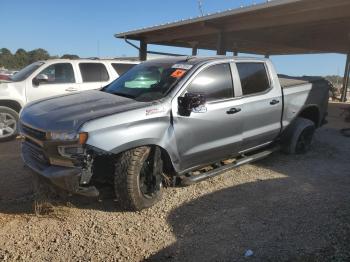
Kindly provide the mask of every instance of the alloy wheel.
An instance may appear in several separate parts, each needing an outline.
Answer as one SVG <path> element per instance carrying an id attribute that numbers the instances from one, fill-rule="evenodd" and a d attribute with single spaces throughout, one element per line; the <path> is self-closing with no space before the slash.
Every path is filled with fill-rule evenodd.
<path id="1" fill-rule="evenodd" d="M 13 136 L 16 133 L 17 129 L 17 124 L 16 120 L 12 115 L 8 113 L 3 112 L 1 113 L 0 114 L 0 138 L 5 138 Z"/>
<path id="2" fill-rule="evenodd" d="M 296 153 L 304 153 L 308 151 L 310 149 L 314 132 L 314 128 L 306 128 L 300 135 L 296 145 Z"/>

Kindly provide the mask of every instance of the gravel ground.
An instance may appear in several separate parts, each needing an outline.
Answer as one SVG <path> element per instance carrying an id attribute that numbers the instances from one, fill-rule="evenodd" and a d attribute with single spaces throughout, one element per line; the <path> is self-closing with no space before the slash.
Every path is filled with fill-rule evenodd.
<path id="1" fill-rule="evenodd" d="M 120 212 L 117 203 L 110 199 L 106 199 L 101 202 L 82 198 L 71 198 L 67 204 L 56 204 L 47 215 L 35 215 L 32 210 L 32 198 L 31 173 L 23 165 L 19 155 L 19 142 L 0 143 L 0 260 L 9 261 L 143 261 L 295 261 L 350 261 L 350 140 L 340 135 L 338 131 L 339 121 L 337 125 L 333 123 L 317 131 L 311 152 L 302 156 L 288 156 L 278 153 L 251 165 L 247 165 L 226 173 L 221 176 L 190 187 L 165 189 L 164 200 L 152 208 L 141 212 Z M 244 258 L 244 253 L 250 249 L 254 254 L 248 258 Z M 332 122 L 338 115 L 331 115 Z"/>

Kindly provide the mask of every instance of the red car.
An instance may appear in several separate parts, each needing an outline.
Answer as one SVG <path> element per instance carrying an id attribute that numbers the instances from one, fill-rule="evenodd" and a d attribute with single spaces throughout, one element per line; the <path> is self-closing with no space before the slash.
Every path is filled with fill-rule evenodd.
<path id="1" fill-rule="evenodd" d="M 10 80 L 10 77 L 8 75 L 4 75 L 0 74 L 0 80 Z"/>

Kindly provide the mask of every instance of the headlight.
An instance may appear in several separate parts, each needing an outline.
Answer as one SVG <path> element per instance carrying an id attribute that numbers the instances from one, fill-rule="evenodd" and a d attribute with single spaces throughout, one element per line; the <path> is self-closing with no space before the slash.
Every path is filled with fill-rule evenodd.
<path id="1" fill-rule="evenodd" d="M 74 132 L 75 133 L 65 132 L 51 132 L 49 135 L 50 140 L 59 141 L 73 141 L 78 139 L 78 134 Z"/>
<path id="2" fill-rule="evenodd" d="M 47 137 L 49 140 L 56 141 L 77 141 L 80 145 L 84 145 L 87 142 L 88 138 L 88 133 L 86 132 L 77 133 L 73 132 L 50 132 Z"/>

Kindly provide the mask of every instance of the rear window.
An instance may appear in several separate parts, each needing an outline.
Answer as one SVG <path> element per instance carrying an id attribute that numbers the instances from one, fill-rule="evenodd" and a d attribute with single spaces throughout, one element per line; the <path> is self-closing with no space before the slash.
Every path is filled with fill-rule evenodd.
<path id="1" fill-rule="evenodd" d="M 121 75 L 136 65 L 134 64 L 126 64 L 116 63 L 112 63 L 112 66 L 116 72 L 117 72 L 119 76 Z"/>
<path id="2" fill-rule="evenodd" d="M 105 82 L 109 80 L 109 76 L 106 68 L 104 64 L 98 63 L 80 63 L 79 65 L 82 77 L 83 82 Z"/>
<path id="3" fill-rule="evenodd" d="M 263 92 L 269 89 L 270 87 L 269 81 L 264 63 L 237 63 L 237 67 L 241 82 L 243 95 L 249 95 Z"/>

